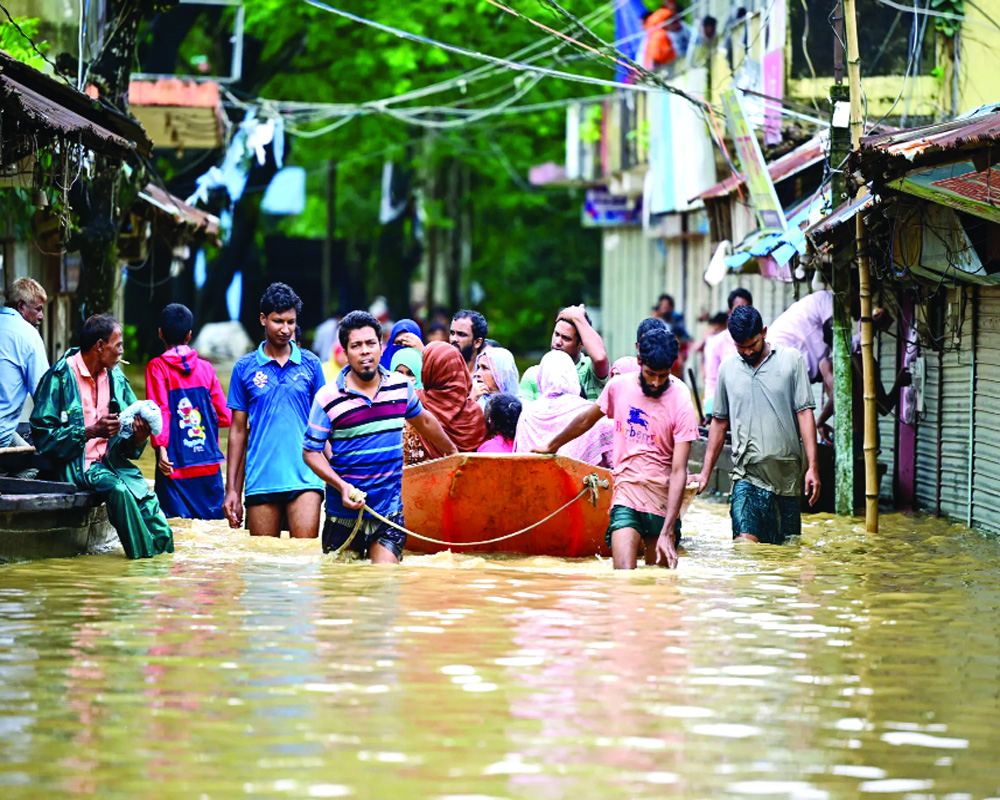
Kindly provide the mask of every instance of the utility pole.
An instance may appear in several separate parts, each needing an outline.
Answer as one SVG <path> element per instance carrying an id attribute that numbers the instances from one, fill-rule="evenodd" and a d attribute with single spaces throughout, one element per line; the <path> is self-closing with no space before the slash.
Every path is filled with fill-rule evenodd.
<path id="1" fill-rule="evenodd" d="M 867 248 L 867 233 L 863 215 L 859 211 L 856 215 L 857 248 L 861 313 L 861 342 L 863 375 L 866 526 L 867 532 L 878 532 L 878 507 L 876 427 L 877 423 L 874 372 L 872 312 L 869 259 Z M 859 51 L 855 0 L 844 0 L 844 8 L 850 99 L 850 121 L 852 150 L 859 150 L 863 125 Z M 857 197 L 863 196 L 866 188 L 860 187 Z"/>
<path id="2" fill-rule="evenodd" d="M 851 346 L 852 334 L 850 306 L 851 274 L 851 257 L 846 248 L 835 251 L 830 269 L 834 301 L 833 332 L 834 403 L 835 421 L 834 441 L 835 451 L 835 512 L 842 516 L 852 516 L 854 512 L 854 473 L 853 428 L 851 418 L 853 383 L 853 372 Z M 831 203 L 834 209 L 849 199 L 842 166 L 851 149 L 851 138 L 848 126 L 849 116 L 844 113 L 849 107 L 849 88 L 843 84 L 844 72 L 844 18 L 841 0 L 834 0 L 834 84 L 830 90 L 831 112 L 830 146 L 831 190 Z"/>

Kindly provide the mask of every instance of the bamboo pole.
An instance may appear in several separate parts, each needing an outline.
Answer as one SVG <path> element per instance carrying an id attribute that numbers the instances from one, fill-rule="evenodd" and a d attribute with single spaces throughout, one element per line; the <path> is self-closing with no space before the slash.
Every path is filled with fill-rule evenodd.
<path id="1" fill-rule="evenodd" d="M 872 313 L 870 271 L 867 244 L 867 233 L 863 215 L 859 211 L 856 216 L 857 248 L 861 313 L 861 343 L 863 376 L 866 531 L 878 532 L 877 437 L 877 425 L 873 346 Z M 855 0 L 844 0 L 844 11 L 850 97 L 850 121 L 852 149 L 859 149 L 863 125 L 860 67 L 861 68 L 857 29 L 857 16 Z M 866 191 L 862 186 L 857 196 L 861 196 Z"/>

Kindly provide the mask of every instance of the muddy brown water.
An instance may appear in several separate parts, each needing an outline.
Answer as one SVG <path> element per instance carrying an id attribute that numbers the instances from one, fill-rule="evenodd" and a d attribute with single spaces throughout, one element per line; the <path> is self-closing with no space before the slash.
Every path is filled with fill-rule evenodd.
<path id="1" fill-rule="evenodd" d="M 177 523 L 175 555 L 129 563 L 118 553 L 0 567 L 0 798 L 72 796 L 184 798 L 530 798 L 737 797 L 820 798 L 889 797 L 985 798 L 1000 791 L 1000 579 L 997 541 L 937 521 L 886 515 L 880 535 L 867 535 L 856 521 L 809 516 L 800 543 L 781 547 L 732 545 L 726 508 L 696 501 L 685 519 L 687 543 L 676 573 L 650 567 L 616 575 L 607 561 L 455 555 L 410 556 L 395 570 L 323 557 L 315 541 L 253 540 L 218 523 Z"/>

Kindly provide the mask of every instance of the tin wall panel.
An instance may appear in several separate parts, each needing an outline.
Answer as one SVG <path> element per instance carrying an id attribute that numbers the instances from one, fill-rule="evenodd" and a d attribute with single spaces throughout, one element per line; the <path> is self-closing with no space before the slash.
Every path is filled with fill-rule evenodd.
<path id="1" fill-rule="evenodd" d="M 941 379 L 942 403 L 941 432 L 941 514 L 958 521 L 965 521 L 969 506 L 968 467 L 970 455 L 970 436 L 974 436 L 974 415 L 970 413 L 973 332 L 971 306 L 971 288 L 949 290 L 948 334 L 946 340 Z"/>
<path id="2" fill-rule="evenodd" d="M 915 479 L 916 508 L 933 514 L 936 509 L 937 496 L 939 481 L 938 447 L 939 425 L 938 403 L 940 394 L 941 370 L 939 364 L 939 356 L 935 351 L 925 348 L 922 352 L 925 365 L 925 379 L 923 397 L 923 411 L 918 414 L 916 436 Z"/>
<path id="3" fill-rule="evenodd" d="M 973 472 L 972 523 L 975 527 L 1000 533 L 1000 416 L 997 412 L 1000 407 L 1000 288 L 990 287 L 978 289 L 976 341 L 976 361 L 975 406 L 975 432 L 972 459 Z"/>

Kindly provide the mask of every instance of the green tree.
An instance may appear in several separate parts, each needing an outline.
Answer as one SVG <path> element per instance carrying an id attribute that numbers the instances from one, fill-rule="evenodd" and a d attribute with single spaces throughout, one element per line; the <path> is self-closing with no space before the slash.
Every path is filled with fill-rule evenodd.
<path id="1" fill-rule="evenodd" d="M 408 275 L 405 255 L 378 244 L 384 232 L 378 222 L 382 166 L 387 159 L 411 170 L 426 213 L 425 246 L 430 247 L 436 231 L 446 247 L 455 244 L 451 232 L 459 228 L 472 256 L 466 276 L 486 290 L 482 308 L 497 336 L 520 349 L 543 345 L 557 307 L 598 297 L 599 249 L 597 234 L 580 229 L 581 194 L 570 197 L 565 189 L 537 189 L 526 184 L 529 167 L 546 161 L 564 161 L 565 108 L 497 115 L 457 127 L 431 128 L 454 118 L 448 108 L 484 108 L 509 100 L 515 107 L 589 95 L 603 90 L 550 78 L 537 81 L 523 71 L 498 70 L 489 77 L 392 107 L 382 113 L 361 114 L 321 137 L 295 137 L 289 160 L 309 170 L 307 212 L 285 225 L 291 234 L 321 237 L 325 230 L 325 162 L 338 160 L 337 232 L 349 242 L 349 250 L 364 266 L 367 294 L 385 294 L 394 303 L 393 314 L 404 315 Z M 304 3 L 247 0 L 246 32 L 262 43 L 261 69 L 251 91 L 267 98 L 312 103 L 365 104 L 461 76 L 482 63 L 346 20 Z M 497 56 L 506 56 L 543 39 L 546 44 L 535 53 L 552 50 L 560 41 L 483 1 L 467 4 L 434 0 L 417 4 L 373 0 L 346 4 L 352 12 L 409 32 Z M 564 43 L 557 54 L 537 63 L 608 79 L 614 75 L 612 66 L 579 56 L 578 50 Z M 565 29 L 567 23 L 544 5 L 521 1 L 515 7 L 550 27 Z M 468 285 L 461 284 L 436 301 L 451 305 L 468 302 Z M 612 38 L 610 14 L 603 12 L 596 29 L 604 38 Z M 418 116 L 425 124 L 397 119 L 398 111 L 412 117 L 415 105 L 434 109 Z M 593 3 L 571 2 L 566 7 L 580 15 L 594 11 Z M 314 130 L 333 121 L 329 118 L 295 125 L 298 130 Z"/>

